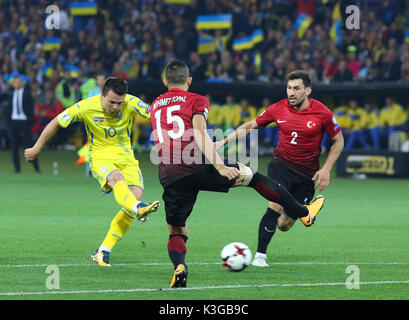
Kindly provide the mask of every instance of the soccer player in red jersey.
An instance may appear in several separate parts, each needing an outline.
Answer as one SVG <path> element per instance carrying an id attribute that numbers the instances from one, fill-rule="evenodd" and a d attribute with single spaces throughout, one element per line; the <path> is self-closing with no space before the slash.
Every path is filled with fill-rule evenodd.
<path id="1" fill-rule="evenodd" d="M 317 188 L 321 191 L 328 187 L 330 180 L 330 171 L 343 149 L 344 141 L 341 129 L 331 111 L 322 103 L 309 97 L 312 91 L 310 78 L 306 71 L 297 70 L 290 73 L 287 77 L 287 98 L 271 105 L 261 114 L 257 118 L 243 124 L 223 140 L 214 143 L 216 149 L 231 141 L 245 137 L 251 130 L 266 126 L 272 122 L 276 122 L 279 130 L 279 140 L 268 168 L 268 176 L 282 186 L 301 203 L 308 204 L 312 199 Z M 267 267 L 266 254 L 267 248 L 277 227 L 282 231 L 288 231 L 294 224 L 296 220 L 277 203 L 269 202 L 267 210 L 260 223 L 259 227 L 257 252 L 252 264 L 256 266 Z M 325 131 L 333 141 L 331 149 L 325 162 L 320 170 L 319 165 L 320 145 Z M 307 216 L 299 219 L 307 227 L 312 225 L 315 219 Z"/>
<path id="2" fill-rule="evenodd" d="M 323 205 L 323 198 L 313 202 L 309 205 L 302 205 L 288 192 L 276 182 L 264 176 L 237 162 L 229 163 L 218 155 L 211 139 L 206 130 L 207 126 L 206 121 L 209 110 L 209 101 L 203 96 L 188 92 L 192 79 L 189 75 L 189 68 L 183 61 L 175 60 L 166 65 L 164 84 L 169 91 L 161 95 L 152 103 L 150 120 L 152 125 L 155 145 L 159 158 L 159 179 L 164 189 L 163 198 L 165 205 L 166 219 L 170 234 L 168 244 L 168 252 L 175 269 L 170 287 L 185 287 L 187 278 L 188 270 L 185 260 L 188 233 L 186 221 L 191 213 L 199 191 L 228 192 L 231 187 L 244 186 L 253 188 L 267 200 L 276 202 L 285 208 L 286 212 L 297 219 L 303 217 L 314 218 Z"/>

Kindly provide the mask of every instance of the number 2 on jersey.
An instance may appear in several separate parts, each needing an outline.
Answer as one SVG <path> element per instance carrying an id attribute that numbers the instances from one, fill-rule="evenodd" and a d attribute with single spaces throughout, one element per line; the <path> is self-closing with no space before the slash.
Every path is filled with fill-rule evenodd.
<path id="1" fill-rule="evenodd" d="M 175 106 L 168 107 L 167 110 L 167 124 L 170 124 L 175 122 L 178 124 L 179 130 L 177 133 L 173 130 L 169 130 L 167 131 L 170 138 L 174 139 L 178 139 L 179 138 L 183 135 L 185 130 L 185 126 L 182 118 L 176 115 L 172 115 L 173 112 L 176 111 L 180 110 L 180 105 L 173 105 Z M 161 125 L 160 119 L 161 117 L 161 113 L 162 109 L 155 113 L 157 132 L 159 143 L 163 143 L 164 141 Z"/>
<path id="2" fill-rule="evenodd" d="M 297 144 L 296 138 L 298 137 L 298 133 L 294 131 L 291 133 L 291 136 L 294 138 L 292 138 L 290 143 L 293 144 Z"/>

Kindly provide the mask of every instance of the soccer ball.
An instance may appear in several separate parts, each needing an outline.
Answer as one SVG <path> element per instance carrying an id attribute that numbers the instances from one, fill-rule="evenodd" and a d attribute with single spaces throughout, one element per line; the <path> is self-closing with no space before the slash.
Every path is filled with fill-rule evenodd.
<path id="1" fill-rule="evenodd" d="M 232 242 L 224 247 L 221 252 L 222 265 L 230 271 L 238 272 L 243 270 L 250 264 L 252 259 L 252 255 L 250 250 L 247 245 L 239 242 Z"/>

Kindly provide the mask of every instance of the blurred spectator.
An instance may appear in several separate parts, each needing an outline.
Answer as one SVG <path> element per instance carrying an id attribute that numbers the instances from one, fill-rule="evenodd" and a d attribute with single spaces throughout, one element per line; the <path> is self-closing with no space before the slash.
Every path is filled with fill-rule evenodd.
<path id="1" fill-rule="evenodd" d="M 334 76 L 334 81 L 338 82 L 351 81 L 353 80 L 353 76 L 351 70 L 347 67 L 347 63 L 345 60 L 341 60 L 339 64 L 339 68 L 336 72 Z"/>
<path id="2" fill-rule="evenodd" d="M 401 75 L 401 63 L 399 59 L 395 50 L 393 49 L 389 49 L 383 57 L 382 55 L 383 61 L 382 66 L 383 64 L 382 71 L 383 79 L 389 81 L 394 81 L 399 79 Z"/>
<path id="3" fill-rule="evenodd" d="M 91 97 L 96 95 L 101 94 L 103 85 L 105 81 L 105 75 L 103 74 L 97 74 L 96 77 L 95 82 L 96 80 L 96 85 L 97 87 L 89 91 L 87 97 Z"/>
<path id="4" fill-rule="evenodd" d="M 55 99 L 54 89 L 49 88 L 45 92 L 45 96 L 43 101 L 38 103 L 35 107 L 34 110 L 33 123 L 32 132 L 36 140 L 37 139 L 47 124 L 55 117 L 64 110 L 63 106 L 61 102 Z"/>
<path id="5" fill-rule="evenodd" d="M 56 90 L 56 98 L 62 103 L 64 108 L 67 108 L 72 106 L 77 100 L 76 99 L 76 95 L 75 90 L 73 86 L 73 82 L 71 76 L 71 71 L 66 69 L 65 71 L 64 69 L 64 77 L 58 84 Z"/>
<path id="6" fill-rule="evenodd" d="M 381 149 L 380 136 L 381 125 L 380 116 L 379 110 L 376 108 L 374 106 L 371 102 L 366 102 L 364 106 L 364 108 L 367 114 L 367 118 L 366 127 L 371 140 L 372 148 L 376 150 L 377 150 Z"/>
<path id="7" fill-rule="evenodd" d="M 403 131 L 406 129 L 405 126 L 407 124 L 408 116 L 400 104 L 396 103 L 392 97 L 386 97 L 384 106 L 380 112 L 380 122 L 382 127 L 381 136 L 382 138 L 389 137 L 392 132 L 399 131 Z"/>
<path id="8" fill-rule="evenodd" d="M 368 149 L 369 147 L 365 134 L 366 127 L 367 121 L 367 116 L 366 112 L 363 108 L 359 107 L 356 100 L 350 100 L 349 107 L 348 111 L 351 122 L 350 129 L 346 130 L 349 132 L 346 144 L 344 149 L 349 150 L 356 147 L 356 142 L 359 142 L 362 148 Z"/>
<path id="9" fill-rule="evenodd" d="M 244 98 L 240 100 L 240 106 L 241 110 L 240 115 L 240 124 L 250 121 L 256 118 L 257 114 L 257 109 L 252 105 L 250 105 L 249 100 L 246 98 Z"/>

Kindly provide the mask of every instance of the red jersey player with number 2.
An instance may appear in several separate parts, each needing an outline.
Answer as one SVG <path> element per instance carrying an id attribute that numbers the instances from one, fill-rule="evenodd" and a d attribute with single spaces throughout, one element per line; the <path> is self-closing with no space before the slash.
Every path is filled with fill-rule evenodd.
<path id="1" fill-rule="evenodd" d="M 276 122 L 279 130 L 279 140 L 268 168 L 268 176 L 287 190 L 300 203 L 307 204 L 311 201 L 317 188 L 321 191 L 328 187 L 330 179 L 330 171 L 343 149 L 344 141 L 341 130 L 332 113 L 325 105 L 318 101 L 309 97 L 312 91 L 311 82 L 307 71 L 295 70 L 287 76 L 287 98 L 269 106 L 266 110 L 255 119 L 245 123 L 224 139 L 215 143 L 216 149 L 231 141 L 245 137 L 251 130 L 266 126 L 272 122 Z M 251 265 L 262 267 L 267 267 L 266 252 L 277 226 L 282 231 L 288 231 L 294 224 L 297 219 L 291 214 L 285 211 L 282 206 L 274 202 L 269 202 L 266 212 L 260 222 L 259 228 L 257 253 Z M 320 170 L 319 165 L 319 158 L 321 141 L 326 131 L 333 142 L 331 149 L 325 162 Z M 312 225 L 316 218 L 307 216 L 299 219 L 307 227 Z M 317 198 L 323 198 L 320 194 Z"/>

